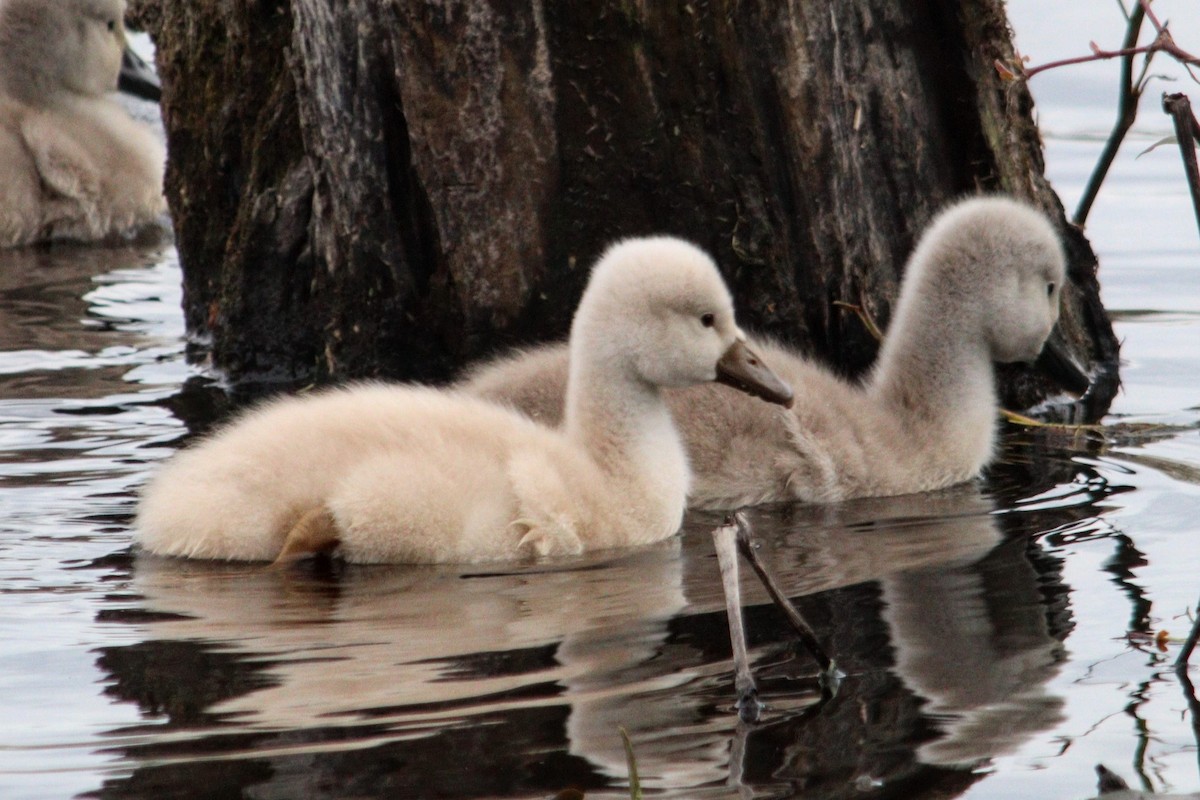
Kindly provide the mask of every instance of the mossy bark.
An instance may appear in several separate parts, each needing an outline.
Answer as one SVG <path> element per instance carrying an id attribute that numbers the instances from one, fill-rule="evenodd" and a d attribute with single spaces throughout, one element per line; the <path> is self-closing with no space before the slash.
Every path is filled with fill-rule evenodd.
<path id="1" fill-rule="evenodd" d="M 594 0 L 588 3 L 385 0 L 284 0 L 230 4 L 207 0 L 163 0 L 155 28 L 171 157 L 167 186 L 184 266 L 188 327 L 210 345 L 213 362 L 234 380 L 326 381 L 373 375 L 441 380 L 465 362 L 510 346 L 564 335 L 591 261 L 613 239 L 657 231 L 684 236 L 713 252 L 729 281 L 746 327 L 786 340 L 854 374 L 870 364 L 877 346 L 856 318 L 833 305 L 838 300 L 860 302 L 886 323 L 906 256 L 929 217 L 954 197 L 979 191 L 1009 191 L 1046 209 L 1062 226 L 1072 264 L 1062 334 L 1082 364 L 1116 366 L 1117 344 L 1098 297 L 1094 255 L 1043 177 L 1041 145 L 1025 86 L 1001 81 L 992 62 L 1014 56 L 1001 0 L 851 0 L 837 4 L 740 0 L 670 3 Z M 1002 392 L 1008 405 L 1026 407 L 1048 391 L 1024 369 L 1004 372 Z M 1102 410 L 1115 391 L 1115 379 L 1096 393 L 1094 410 Z"/>

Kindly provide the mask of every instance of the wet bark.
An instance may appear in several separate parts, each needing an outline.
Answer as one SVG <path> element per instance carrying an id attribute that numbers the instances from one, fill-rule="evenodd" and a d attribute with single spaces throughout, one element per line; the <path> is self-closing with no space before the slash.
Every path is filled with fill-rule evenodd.
<path id="1" fill-rule="evenodd" d="M 877 346 L 857 319 L 833 305 L 838 300 L 860 302 L 886 323 L 906 255 L 928 219 L 949 199 L 982 190 L 1011 192 L 1046 209 L 1063 228 L 1072 267 L 1062 329 L 1080 362 L 1116 369 L 1117 343 L 1099 300 L 1094 254 L 1043 177 L 1041 145 L 1026 87 L 999 79 L 992 62 L 1014 56 L 1001 0 L 854 0 L 833 4 L 740 0 L 659 4 L 598 0 L 586 4 L 356 0 L 162 1 L 154 25 L 170 149 L 167 190 L 178 233 L 189 328 L 232 380 L 324 381 L 371 375 L 437 380 L 470 360 L 509 346 L 564 335 L 591 262 L 612 239 L 658 231 L 687 237 L 713 253 L 730 282 L 744 326 L 789 341 L 853 374 L 870 364 Z M 1011 369 L 1001 376 L 1006 404 L 1027 407 L 1047 391 L 1027 370 Z M 1115 379 L 1095 399 L 1102 410 L 1115 391 Z"/>

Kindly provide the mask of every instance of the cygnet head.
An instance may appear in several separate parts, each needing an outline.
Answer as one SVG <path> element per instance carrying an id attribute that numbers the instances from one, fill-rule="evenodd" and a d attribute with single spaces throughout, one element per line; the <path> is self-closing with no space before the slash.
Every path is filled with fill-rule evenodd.
<path id="1" fill-rule="evenodd" d="M 959 305 L 968 313 L 977 314 L 992 360 L 1001 363 L 1036 360 L 1059 317 L 1061 291 L 1065 280 L 1065 260 L 1060 240 L 1046 216 L 1028 205 L 1003 197 L 974 198 L 951 207 L 933 222 L 915 251 L 911 264 L 927 266 L 929 273 L 922 278 L 942 284 L 928 296 L 937 296 L 946 306 Z"/>
<path id="2" fill-rule="evenodd" d="M 571 361 L 594 364 L 650 387 L 680 387 L 718 380 L 773 402 L 790 404 L 791 392 L 745 345 L 745 337 L 735 320 L 732 299 L 713 261 L 696 246 L 668 236 L 626 240 L 609 248 L 594 268 L 571 329 Z"/>
<path id="3" fill-rule="evenodd" d="M 0 92 L 37 105 L 51 102 L 64 94 L 99 96 L 116 89 L 125 43 L 124 15 L 126 0 L 0 0 Z"/>

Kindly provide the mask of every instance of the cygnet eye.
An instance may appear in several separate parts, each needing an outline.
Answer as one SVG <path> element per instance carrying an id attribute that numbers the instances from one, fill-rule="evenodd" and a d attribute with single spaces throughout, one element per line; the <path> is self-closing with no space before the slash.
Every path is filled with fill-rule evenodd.
<path id="1" fill-rule="evenodd" d="M 111 19 L 107 21 L 107 29 L 111 32 L 115 32 L 116 28 L 116 21 Z"/>
<path id="2" fill-rule="evenodd" d="M 715 324 L 715 314 L 711 313 L 705 313 L 701 315 L 700 320 L 703 326 L 707 328 L 712 328 Z"/>
<path id="3" fill-rule="evenodd" d="M 1047 297 L 1053 297 L 1057 285 L 1053 282 L 1048 282 L 1047 287 Z"/>

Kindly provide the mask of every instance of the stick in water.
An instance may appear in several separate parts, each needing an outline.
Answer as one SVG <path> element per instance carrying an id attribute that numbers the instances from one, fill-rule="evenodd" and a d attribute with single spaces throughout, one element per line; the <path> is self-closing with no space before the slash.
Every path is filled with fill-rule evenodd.
<path id="1" fill-rule="evenodd" d="M 725 523 L 714 530 L 713 537 L 721 572 L 732 645 L 735 670 L 735 687 L 738 694 L 737 707 L 741 720 L 752 723 L 759 719 L 763 706 L 758 699 L 757 689 L 749 664 L 744 632 L 738 568 L 735 548 L 747 559 L 775 604 L 780 607 L 802 643 L 820 667 L 819 682 L 822 694 L 820 706 L 836 693 L 844 676 L 820 644 L 809 626 L 781 590 L 773 577 L 759 558 L 752 541 L 749 522 L 743 513 L 738 512 L 726 518 Z"/>
<path id="2" fill-rule="evenodd" d="M 742 512 L 736 512 L 733 516 L 733 520 L 736 525 L 738 549 L 751 565 L 773 601 L 782 611 L 803 645 L 817 662 L 821 669 L 823 689 L 825 682 L 835 676 L 836 666 L 820 644 L 812 630 L 780 588 L 774 578 L 760 559 L 751 539 L 752 534 L 749 522 Z"/>
<path id="3" fill-rule="evenodd" d="M 735 672 L 735 687 L 738 697 L 736 706 L 740 718 L 746 722 L 756 722 L 760 717 L 762 706 L 757 697 L 757 689 L 749 664 L 744 631 L 737 556 L 737 538 L 739 527 L 733 520 L 727 519 L 726 523 L 715 529 L 712 534 L 720 568 L 726 604 Z"/>

